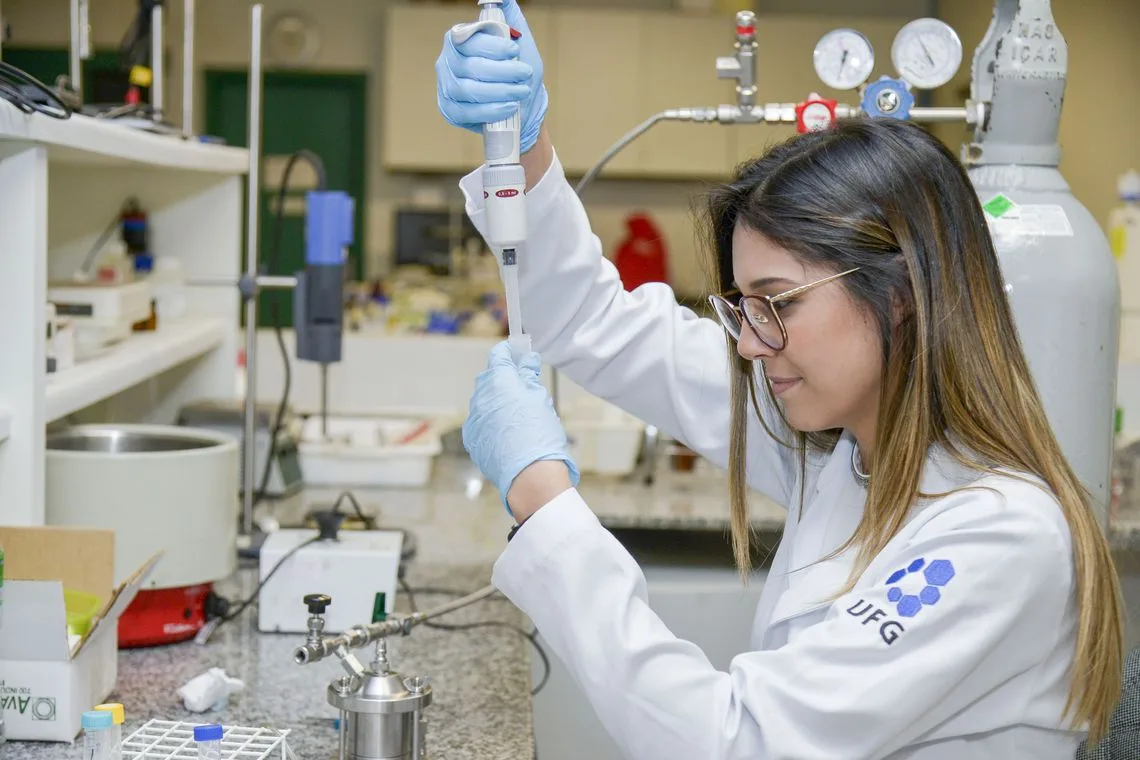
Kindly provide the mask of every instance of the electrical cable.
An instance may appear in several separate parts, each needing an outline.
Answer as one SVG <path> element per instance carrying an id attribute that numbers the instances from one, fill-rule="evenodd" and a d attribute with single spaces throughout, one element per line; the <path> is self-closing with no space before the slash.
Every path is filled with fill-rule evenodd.
<path id="1" fill-rule="evenodd" d="M 0 97 L 10 102 L 18 109 L 27 114 L 38 113 L 45 116 L 62 120 L 69 119 L 74 111 L 59 96 L 55 91 L 28 73 L 8 63 L 0 61 Z"/>
<path id="2" fill-rule="evenodd" d="M 153 64 L 150 60 L 151 52 L 151 29 L 153 8 L 164 5 L 164 0 L 139 0 L 139 9 L 120 43 L 119 52 L 122 64 L 124 70 L 128 71 L 135 66 L 146 66 L 153 69 Z"/>
<path id="3" fill-rule="evenodd" d="M 221 616 L 223 623 L 231 621 L 237 617 L 259 598 L 260 592 L 281 566 L 297 552 L 321 539 L 320 534 L 297 545 L 284 554 L 265 577 L 261 579 L 252 593 L 238 605 L 237 609 L 233 611 L 226 610 Z"/>
<path id="4" fill-rule="evenodd" d="M 447 631 L 464 631 L 482 628 L 495 627 L 508 629 L 521 635 L 531 643 L 543 664 L 543 675 L 539 682 L 531 691 L 532 696 L 537 695 L 548 683 L 552 670 L 549 657 L 537 640 L 538 630 L 528 632 L 521 627 L 508 622 L 491 620 L 462 624 L 449 624 L 427 621 L 421 624 L 427 627 Z M 401 574 L 398 580 L 400 588 L 407 596 L 410 609 L 413 614 L 419 611 L 415 599 L 415 593 L 463 596 L 467 593 L 451 589 L 428 587 L 413 590 Z"/>
<path id="5" fill-rule="evenodd" d="M 275 294 L 271 294 L 268 302 L 270 322 L 275 332 L 276 341 L 283 361 L 283 391 L 274 419 L 269 440 L 269 448 L 261 478 L 253 498 L 254 508 L 263 501 L 267 492 L 273 464 L 277 451 L 277 439 L 281 432 L 291 390 L 292 378 L 292 365 L 285 342 L 280 318 L 279 301 Z M 304 160 L 311 164 L 317 176 L 317 190 L 324 191 L 327 185 L 327 176 L 323 162 L 317 154 L 304 148 L 291 154 L 285 166 L 277 192 L 273 232 L 267 260 L 261 268 L 261 274 L 272 274 L 277 267 L 282 239 L 285 213 L 285 195 L 289 188 L 293 170 L 299 161 Z M 253 388 L 246 391 L 253 392 Z"/>
<path id="6" fill-rule="evenodd" d="M 300 550 L 322 539 L 322 534 L 317 535 L 297 545 L 285 553 L 258 584 L 252 593 L 245 599 L 238 604 L 236 609 L 230 610 L 232 602 L 219 598 L 218 602 L 222 607 L 218 616 L 222 618 L 222 623 L 228 622 L 238 617 L 252 604 L 258 600 L 260 593 L 263 588 L 283 564 Z M 339 515 L 342 502 L 347 499 L 351 504 L 358 518 L 367 526 L 371 526 L 375 522 L 366 516 L 355 496 L 349 491 L 344 491 L 338 496 L 331 510 L 332 514 Z"/>

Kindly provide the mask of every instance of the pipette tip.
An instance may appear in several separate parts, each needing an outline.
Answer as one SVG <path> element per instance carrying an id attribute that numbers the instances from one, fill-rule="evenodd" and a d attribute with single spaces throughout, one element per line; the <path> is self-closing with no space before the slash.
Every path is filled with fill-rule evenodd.
<path id="1" fill-rule="evenodd" d="M 520 362 L 524 356 L 532 351 L 531 337 L 527 334 L 519 334 L 508 337 L 508 345 L 511 350 L 512 356 L 516 363 Z"/>

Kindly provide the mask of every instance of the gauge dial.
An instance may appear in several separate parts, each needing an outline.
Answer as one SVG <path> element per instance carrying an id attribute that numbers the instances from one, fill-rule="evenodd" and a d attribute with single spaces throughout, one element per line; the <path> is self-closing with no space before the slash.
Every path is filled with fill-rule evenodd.
<path id="1" fill-rule="evenodd" d="M 954 76 L 961 64 L 963 55 L 961 42 L 956 32 L 943 21 L 932 18 L 922 18 L 909 23 L 900 30 L 893 43 L 891 53 L 892 61 L 899 75 L 912 86 L 921 89 L 932 89 L 947 83 Z"/>
<path id="2" fill-rule="evenodd" d="M 864 35 L 855 30 L 844 28 L 834 30 L 823 36 L 816 45 L 813 55 L 813 61 L 815 69 L 822 82 L 832 88 L 842 90 L 854 89 L 864 83 L 871 75 L 874 65 L 874 54 L 872 45 Z"/>

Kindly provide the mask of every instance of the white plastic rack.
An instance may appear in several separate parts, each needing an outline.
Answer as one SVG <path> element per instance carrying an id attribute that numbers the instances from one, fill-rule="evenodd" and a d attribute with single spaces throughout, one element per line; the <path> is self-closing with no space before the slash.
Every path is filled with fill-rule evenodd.
<path id="1" fill-rule="evenodd" d="M 150 720 L 123 741 L 122 752 L 124 760 L 198 760 L 198 750 L 193 738 L 195 723 Z M 288 730 L 280 732 L 269 728 L 256 728 L 233 726 L 223 726 L 223 737 L 221 742 L 222 760 L 284 760 L 292 756 L 287 743 Z"/>

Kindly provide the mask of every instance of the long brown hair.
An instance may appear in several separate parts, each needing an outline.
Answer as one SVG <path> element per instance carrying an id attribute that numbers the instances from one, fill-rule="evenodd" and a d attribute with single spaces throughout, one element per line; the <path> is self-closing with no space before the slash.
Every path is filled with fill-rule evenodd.
<path id="1" fill-rule="evenodd" d="M 1103 735 L 1120 694 L 1123 648 L 1122 611 L 1119 584 L 1108 545 L 1090 507 L 1090 498 L 1064 456 L 1048 422 L 1017 335 L 996 252 L 977 196 L 963 167 L 948 149 L 916 125 L 890 119 L 853 119 L 821 132 L 797 136 L 738 168 L 732 181 L 710 191 L 704 211 L 716 290 L 729 290 L 732 282 L 732 236 L 741 224 L 809 264 L 836 271 L 861 268 L 839 282 L 877 324 L 884 362 L 873 459 L 865 509 L 858 527 L 836 554 L 855 546 L 856 564 L 842 594 L 851 589 L 870 562 L 903 527 L 918 496 L 928 451 L 939 443 L 965 466 L 984 473 L 1002 468 L 1039 477 L 1059 502 L 1071 532 L 1079 614 L 1073 680 L 1066 709 L 1078 722 L 1088 722 L 1093 742 Z M 757 393 L 766 392 L 773 408 L 779 409 L 768 388 L 757 389 L 754 363 L 740 358 L 730 339 L 733 419 L 729 466 L 734 557 L 742 574 L 750 572 L 752 540 L 747 514 L 746 445 L 748 414 L 761 416 Z M 840 431 L 796 433 L 785 444 L 798 448 L 801 477 L 809 451 L 831 451 Z M 764 426 L 777 441 L 785 437 Z"/>

